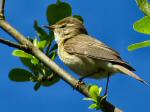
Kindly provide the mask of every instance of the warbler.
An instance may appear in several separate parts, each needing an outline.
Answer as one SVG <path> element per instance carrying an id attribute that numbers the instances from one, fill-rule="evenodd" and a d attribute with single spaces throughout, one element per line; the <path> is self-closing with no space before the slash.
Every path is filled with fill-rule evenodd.
<path id="1" fill-rule="evenodd" d="M 89 35 L 84 25 L 80 20 L 76 18 L 71 16 L 72 17 L 67 17 L 59 21 L 55 24 L 50 26 L 45 26 L 50 29 L 54 32 L 55 39 L 58 45 L 58 55 L 61 60 L 72 70 L 83 78 L 86 77 L 98 79 L 106 78 L 113 75 L 117 73 L 122 73 L 126 75 L 130 76 L 145 84 L 147 84 L 145 81 L 134 73 L 132 72 L 136 70 L 132 67 L 126 62 L 122 60 L 119 53 L 110 47 L 109 47 L 102 42 L 93 37 Z"/>

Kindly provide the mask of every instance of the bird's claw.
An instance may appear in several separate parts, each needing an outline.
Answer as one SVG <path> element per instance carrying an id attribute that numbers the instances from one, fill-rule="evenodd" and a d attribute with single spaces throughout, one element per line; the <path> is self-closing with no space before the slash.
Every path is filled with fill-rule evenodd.
<path id="1" fill-rule="evenodd" d="M 79 88 L 78 89 L 83 85 L 86 84 L 81 80 L 79 79 L 75 86 L 75 88 Z"/>
<path id="2" fill-rule="evenodd" d="M 103 94 L 105 95 L 101 97 L 101 100 L 106 100 L 108 95 L 107 94 Z"/>

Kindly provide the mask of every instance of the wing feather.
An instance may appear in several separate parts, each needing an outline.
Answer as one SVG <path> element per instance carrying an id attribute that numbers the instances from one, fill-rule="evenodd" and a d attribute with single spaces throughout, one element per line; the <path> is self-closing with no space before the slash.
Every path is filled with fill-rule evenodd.
<path id="1" fill-rule="evenodd" d="M 119 53 L 111 48 L 107 46 L 103 43 L 97 40 L 96 39 L 84 34 L 79 34 L 81 35 L 78 35 L 73 38 L 71 38 L 65 41 L 64 46 L 65 51 L 71 54 L 83 56 L 83 55 L 94 59 L 98 59 L 105 60 L 120 64 L 121 65 L 123 65 L 131 70 L 135 70 L 132 67 L 125 62 L 123 61 L 122 60 Z"/>

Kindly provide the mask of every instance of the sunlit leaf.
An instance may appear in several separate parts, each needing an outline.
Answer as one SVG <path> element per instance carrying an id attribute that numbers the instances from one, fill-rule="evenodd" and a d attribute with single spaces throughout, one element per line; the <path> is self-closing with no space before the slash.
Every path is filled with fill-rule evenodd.
<path id="1" fill-rule="evenodd" d="M 31 76 L 32 78 L 32 73 L 29 72 L 29 71 L 19 68 L 14 68 L 16 69 L 12 69 L 9 73 L 9 79 L 13 81 L 19 82 L 23 82 L 30 81 Z"/>
<path id="2" fill-rule="evenodd" d="M 47 40 L 43 40 L 38 43 L 38 48 L 43 50 L 48 44 L 48 41 Z"/>
<path id="3" fill-rule="evenodd" d="M 27 58 L 31 59 L 32 57 L 32 55 L 25 52 L 21 50 L 15 50 L 12 52 L 13 56 L 15 56 L 23 58 Z"/>
<path id="4" fill-rule="evenodd" d="M 89 109 L 96 109 L 97 108 L 97 104 L 93 103 L 95 104 L 91 104 L 89 107 Z"/>
<path id="5" fill-rule="evenodd" d="M 33 41 L 33 45 L 37 47 L 38 45 L 38 39 L 36 37 Z"/>
<path id="6" fill-rule="evenodd" d="M 97 100 L 92 98 L 83 98 L 83 100 L 90 101 L 97 102 Z"/>
<path id="7" fill-rule="evenodd" d="M 99 90 L 99 95 L 100 95 L 102 91 L 102 87 L 100 87 Z"/>
<path id="8" fill-rule="evenodd" d="M 35 57 L 33 56 L 31 60 L 31 62 L 33 65 L 37 65 L 39 62 L 39 60 Z"/>
<path id="9" fill-rule="evenodd" d="M 99 95 L 99 87 L 96 85 L 92 85 L 89 90 L 89 92 L 90 96 L 94 99 L 98 99 L 97 98 Z"/>
<path id="10" fill-rule="evenodd" d="M 146 16 L 144 17 L 136 22 L 135 22 L 133 27 L 134 27 L 135 30 L 141 33 L 148 34 L 150 34 L 150 16 Z"/>
<path id="11" fill-rule="evenodd" d="M 141 48 L 150 46 L 150 40 L 149 40 L 142 42 L 133 44 L 128 47 L 129 52 L 130 51 L 135 50 Z"/>
<path id="12" fill-rule="evenodd" d="M 55 4 L 50 4 L 52 5 L 48 6 L 47 11 L 47 19 L 49 23 L 49 24 L 53 24 L 60 20 L 64 18 L 72 15 L 72 11 L 71 6 L 67 3 L 59 1 Z"/>

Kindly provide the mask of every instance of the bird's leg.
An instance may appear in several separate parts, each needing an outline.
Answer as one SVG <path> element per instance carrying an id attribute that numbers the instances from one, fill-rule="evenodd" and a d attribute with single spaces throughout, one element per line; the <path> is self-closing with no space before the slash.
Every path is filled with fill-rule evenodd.
<path id="1" fill-rule="evenodd" d="M 90 74 L 83 76 L 78 79 L 79 80 L 77 84 L 76 83 L 76 88 L 80 88 L 80 86 L 84 84 L 83 79 L 84 79 L 92 75 L 93 74 Z"/>
<path id="2" fill-rule="evenodd" d="M 110 75 L 108 71 L 107 81 L 105 91 L 104 96 L 107 96 L 108 92 L 109 79 Z"/>
<path id="3" fill-rule="evenodd" d="M 81 87 L 81 86 L 85 84 L 85 83 L 79 80 L 76 84 L 75 86 L 76 87 L 72 89 L 79 88 Z"/>

